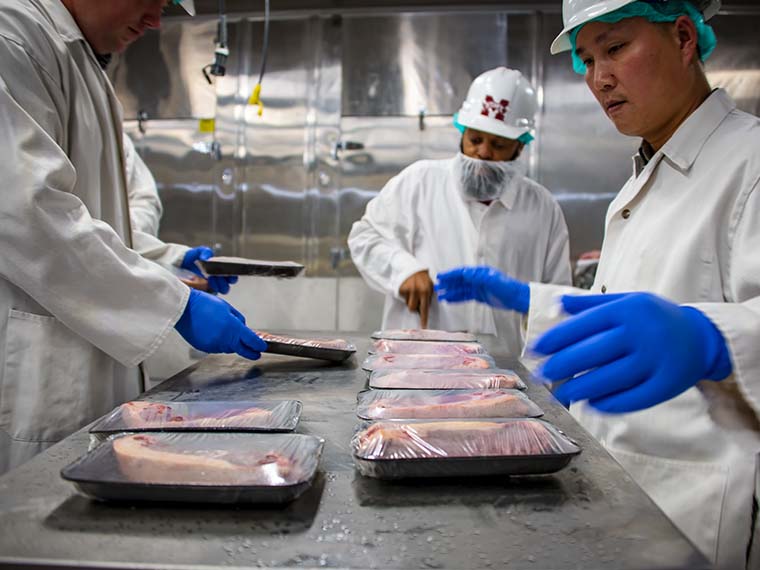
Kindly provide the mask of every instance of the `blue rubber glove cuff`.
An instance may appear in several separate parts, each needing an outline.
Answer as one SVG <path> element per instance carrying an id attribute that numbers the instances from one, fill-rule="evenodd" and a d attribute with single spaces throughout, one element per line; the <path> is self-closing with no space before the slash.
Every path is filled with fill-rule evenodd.
<path id="1" fill-rule="evenodd" d="M 687 306 L 682 308 L 686 316 L 693 322 L 693 326 L 699 331 L 704 340 L 705 350 L 704 354 L 705 360 L 706 379 L 718 381 L 723 380 L 731 374 L 733 369 L 727 344 L 722 334 L 712 321 L 703 313 L 696 308 Z"/>

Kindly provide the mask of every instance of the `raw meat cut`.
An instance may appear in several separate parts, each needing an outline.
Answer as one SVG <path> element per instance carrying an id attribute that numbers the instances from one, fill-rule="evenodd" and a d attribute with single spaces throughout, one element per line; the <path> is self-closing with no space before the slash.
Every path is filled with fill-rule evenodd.
<path id="1" fill-rule="evenodd" d="M 464 332 L 454 332 L 432 329 L 390 329 L 386 330 L 376 331 L 372 334 L 372 339 L 407 340 L 430 341 L 473 342 L 477 340 L 473 334 Z"/>
<path id="2" fill-rule="evenodd" d="M 411 341 L 380 339 L 373 342 L 373 352 L 378 353 L 413 354 L 463 355 L 474 355 L 487 354 L 486 350 L 479 343 L 473 342 L 463 342 Z"/>
<path id="3" fill-rule="evenodd" d="M 209 449 L 183 446 L 152 435 L 143 434 L 120 437 L 113 439 L 113 450 L 123 475 L 134 482 L 163 484 L 232 485 L 290 485 L 299 478 L 292 459 L 272 451 L 266 453 L 241 450 Z"/>
<path id="4" fill-rule="evenodd" d="M 346 350 L 355 351 L 355 346 L 342 339 L 305 339 L 283 336 L 260 331 L 255 331 L 258 336 L 267 342 L 273 342 L 313 348 L 326 348 L 338 350 Z"/>
<path id="5" fill-rule="evenodd" d="M 453 371 L 445 370 L 384 370 L 372 373 L 369 385 L 373 388 L 420 389 L 489 389 L 500 388 L 525 389 L 525 385 L 522 381 L 514 372 L 507 370 L 457 370 Z"/>
<path id="6" fill-rule="evenodd" d="M 515 390 L 457 391 L 414 391 L 374 390 L 360 394 L 358 416 L 367 419 L 404 419 L 427 418 L 489 418 L 512 417 L 533 417 L 541 415 L 541 410 L 522 393 Z"/>
<path id="7" fill-rule="evenodd" d="M 409 369 L 484 369 L 493 368 L 494 364 L 492 359 L 485 355 L 476 356 L 458 355 L 419 355 L 384 353 L 370 356 L 363 362 L 363 368 L 370 371 L 394 368 Z"/>
<path id="8" fill-rule="evenodd" d="M 410 459 L 433 458 L 472 457 L 533 456 L 560 453 L 562 446 L 557 436 L 548 429 L 548 424 L 532 419 L 518 419 L 496 422 L 474 421 L 396 422 L 377 422 L 355 435 L 353 442 L 356 456 L 365 459 Z"/>
<path id="9" fill-rule="evenodd" d="M 175 411 L 176 407 L 183 407 L 186 412 L 192 408 L 187 405 L 178 404 L 174 409 L 171 405 L 146 401 L 133 401 L 120 405 L 121 415 L 125 425 L 130 428 L 147 428 L 158 429 L 166 427 L 228 428 L 237 427 L 268 426 L 272 420 L 272 410 L 253 407 L 244 408 L 224 407 L 214 411 L 214 415 L 200 415 L 196 412 L 182 414 Z M 212 403 L 207 403 L 205 407 L 210 412 L 214 407 Z"/>

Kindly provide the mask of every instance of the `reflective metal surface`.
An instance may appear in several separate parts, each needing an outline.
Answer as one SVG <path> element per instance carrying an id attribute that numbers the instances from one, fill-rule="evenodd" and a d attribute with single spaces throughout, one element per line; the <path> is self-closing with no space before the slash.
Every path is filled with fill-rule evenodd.
<path id="1" fill-rule="evenodd" d="M 558 2 L 531 6 L 507 2 L 498 8 L 446 3 L 446 8 L 422 1 L 421 12 L 393 12 L 372 2 L 356 0 L 334 6 L 336 12 L 313 10 L 330 2 L 300 6 L 308 15 L 293 12 L 272 22 L 269 61 L 262 92 L 265 109 L 261 117 L 246 103 L 258 77 L 264 24 L 258 16 L 240 16 L 230 22 L 230 56 L 227 75 L 209 87 L 199 70 L 212 60 L 216 18 L 169 18 L 159 32 L 148 34 L 113 62 L 109 71 L 124 106 L 128 129 L 157 179 L 165 209 L 160 235 L 168 241 L 216 246 L 221 253 L 304 263 L 307 277 L 288 286 L 288 298 L 317 295 L 319 302 L 299 307 L 300 316 L 286 314 L 288 306 L 265 300 L 285 290 L 274 283 L 240 283 L 237 302 L 268 325 L 292 328 L 372 328 L 380 319 L 380 298 L 363 285 L 347 253 L 346 237 L 368 202 L 394 174 L 418 159 L 451 157 L 458 149 L 459 135 L 450 123 L 473 77 L 492 66 L 507 65 L 520 69 L 537 87 L 542 110 L 537 121 L 537 137 L 522 156 L 527 171 L 557 196 L 567 219 L 571 238 L 571 258 L 601 245 L 606 206 L 630 174 L 630 158 L 639 141 L 620 135 L 601 111 L 581 77 L 572 72 L 569 55 L 550 56 L 548 46 L 562 25 Z M 712 20 L 720 42 L 706 68 L 712 84 L 725 87 L 743 110 L 760 114 L 760 46 L 755 39 L 760 20 L 759 10 L 737 9 L 728 3 L 722 15 Z M 203 132 L 197 119 L 216 117 L 215 130 Z M 299 2 L 278 3 L 276 10 L 293 10 Z M 147 120 L 137 121 L 140 111 Z"/>

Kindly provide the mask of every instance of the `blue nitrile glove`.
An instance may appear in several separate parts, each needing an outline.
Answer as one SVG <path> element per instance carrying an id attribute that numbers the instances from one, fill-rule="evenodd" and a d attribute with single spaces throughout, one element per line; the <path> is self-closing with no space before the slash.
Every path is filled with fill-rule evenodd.
<path id="1" fill-rule="evenodd" d="M 200 246 L 187 251 L 182 261 L 181 268 L 188 270 L 207 280 L 212 293 L 216 293 L 225 294 L 229 292 L 230 286 L 238 281 L 238 276 L 205 276 L 196 263 L 198 260 L 206 260 L 214 256 L 213 250 L 205 246 Z"/>
<path id="2" fill-rule="evenodd" d="M 564 311 L 574 316 L 551 329 L 538 339 L 532 350 L 543 355 L 552 355 L 536 372 L 539 379 L 554 382 L 570 378 L 554 390 L 554 395 L 566 405 L 575 401 L 588 400 L 591 406 L 603 412 L 620 413 L 642 410 L 674 398 L 703 379 L 722 380 L 733 371 L 726 342 L 718 329 L 702 312 L 692 307 L 679 306 L 650 293 L 629 293 L 613 295 L 562 296 Z"/>
<path id="3" fill-rule="evenodd" d="M 527 313 L 530 305 L 530 288 L 528 284 L 514 279 L 491 267 L 483 266 L 479 267 L 462 267 L 437 275 L 438 282 L 435 286 L 440 301 L 453 302 L 461 302 L 475 300 L 497 308 L 517 311 L 521 313 Z"/>
<path id="4" fill-rule="evenodd" d="M 245 317 L 227 302 L 214 296 L 191 288 L 190 295 L 184 313 L 174 326 L 184 339 L 196 349 L 210 353 L 235 353 L 255 361 L 261 357 L 260 352 L 267 350 L 267 344 L 245 325 Z"/>

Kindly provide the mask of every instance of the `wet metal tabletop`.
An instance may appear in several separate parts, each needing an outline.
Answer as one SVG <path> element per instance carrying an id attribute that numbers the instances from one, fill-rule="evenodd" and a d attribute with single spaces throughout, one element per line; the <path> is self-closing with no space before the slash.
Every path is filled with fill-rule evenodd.
<path id="1" fill-rule="evenodd" d="M 60 469 L 86 452 L 90 438 L 85 428 L 30 462 L 0 478 L 0 567 L 174 568 L 233 567 L 340 568 L 565 569 L 702 569 L 710 566 L 612 458 L 542 388 L 529 383 L 528 395 L 545 410 L 545 417 L 578 442 L 584 450 L 565 470 L 550 476 L 512 478 L 504 477 L 389 482 L 363 478 L 355 470 L 348 445 L 356 423 L 356 394 L 366 387 L 366 373 L 358 367 L 370 346 L 369 333 L 362 335 L 321 331 L 309 336 L 344 338 L 358 347 L 356 355 L 342 364 L 268 354 L 255 363 L 232 355 L 212 355 L 151 390 L 147 399 L 204 400 L 299 399 L 305 405 L 298 432 L 320 436 L 327 441 L 315 485 L 292 504 L 281 507 L 227 507 L 157 504 L 132 505 L 100 503 L 84 497 L 59 476 Z M 482 339 L 500 367 L 515 369 L 526 381 L 529 375 L 517 360 L 505 357 L 492 337 Z"/>

